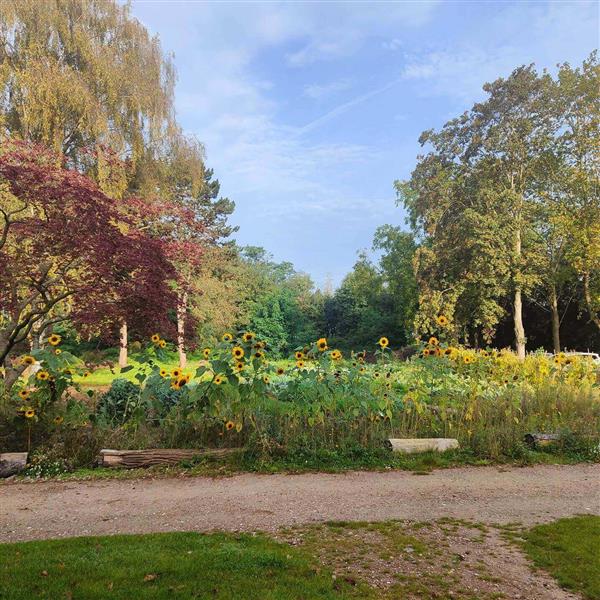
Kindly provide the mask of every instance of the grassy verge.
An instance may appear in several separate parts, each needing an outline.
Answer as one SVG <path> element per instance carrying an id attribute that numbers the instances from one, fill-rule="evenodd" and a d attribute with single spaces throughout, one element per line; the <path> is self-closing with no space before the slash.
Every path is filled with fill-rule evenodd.
<path id="1" fill-rule="evenodd" d="M 523 547 L 536 566 L 543 568 L 553 575 L 563 587 L 576 591 L 591 600 L 600 600 L 600 516 L 579 516 L 559 520 L 553 523 L 536 526 L 524 535 Z"/>
<path id="2" fill-rule="evenodd" d="M 0 545 L 0 597 L 9 600 L 27 600 L 38 598 L 133 599 L 232 599 L 236 598 L 268 600 L 359 598 L 369 598 L 369 590 L 333 579 L 330 574 L 316 567 L 311 558 L 303 552 L 261 536 L 221 534 L 171 533 L 133 536 L 94 537 Z"/>
<path id="3" fill-rule="evenodd" d="M 213 477 L 231 476 L 240 473 L 283 474 L 323 472 L 330 473 L 339 473 L 355 470 L 366 470 L 377 471 L 400 470 L 409 471 L 416 475 L 428 475 L 437 469 L 470 466 L 502 465 L 513 466 L 522 466 L 536 464 L 575 464 L 582 461 L 579 456 L 563 455 L 529 451 L 518 458 L 510 457 L 494 461 L 476 456 L 468 450 L 450 451 L 443 453 L 430 452 L 413 455 L 393 454 L 384 449 L 377 450 L 359 449 L 352 451 L 335 451 L 298 452 L 279 457 L 260 458 L 249 452 L 241 451 L 225 458 L 199 457 L 174 466 L 160 466 L 142 469 L 79 468 L 74 471 L 51 475 L 46 478 L 65 480 L 89 480 L 208 476 Z M 19 478 L 19 480 L 28 479 L 27 474 Z"/>

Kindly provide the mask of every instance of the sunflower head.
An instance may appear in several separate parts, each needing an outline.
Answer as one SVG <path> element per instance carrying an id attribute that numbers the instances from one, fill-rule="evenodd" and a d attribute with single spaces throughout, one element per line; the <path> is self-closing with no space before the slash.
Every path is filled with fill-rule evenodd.
<path id="1" fill-rule="evenodd" d="M 282 367 L 278 367 L 276 371 L 277 375 L 283 375 L 285 373 L 285 369 Z"/>
<path id="2" fill-rule="evenodd" d="M 317 347 L 320 352 L 322 352 L 326 351 L 328 347 L 326 338 L 320 338 L 317 342 Z"/>
<path id="3" fill-rule="evenodd" d="M 159 347 L 163 349 L 165 348 L 167 344 L 166 340 L 162 339 L 161 339 L 158 344 Z"/>
<path id="4" fill-rule="evenodd" d="M 29 419 L 33 418 L 35 416 L 35 412 L 33 409 L 29 408 L 24 412 L 24 416 Z"/>
<path id="5" fill-rule="evenodd" d="M 171 372 L 171 376 L 176 379 L 182 375 L 182 370 L 179 368 L 173 368 Z"/>
<path id="6" fill-rule="evenodd" d="M 59 348 L 57 348 L 54 350 L 54 354 L 56 355 L 60 355 L 62 352 L 63 351 Z"/>
<path id="7" fill-rule="evenodd" d="M 161 339 L 159 334 L 156 333 L 151 336 L 151 340 L 154 344 L 158 344 L 159 343 Z"/>
<path id="8" fill-rule="evenodd" d="M 37 372 L 36 377 L 38 380 L 45 381 L 49 379 L 50 377 L 49 373 L 47 371 L 43 370 Z"/>
<path id="9" fill-rule="evenodd" d="M 269 377 L 265 375 L 263 378 L 263 382 L 266 384 L 269 384 L 270 382 L 270 381 Z"/>
<path id="10" fill-rule="evenodd" d="M 180 386 L 177 379 L 173 379 L 171 383 L 171 389 L 175 390 L 179 390 L 180 388 Z"/>
<path id="11" fill-rule="evenodd" d="M 379 378 L 380 377 L 380 373 L 376 371 L 376 372 L 373 373 L 373 377 L 375 378 Z"/>
<path id="12" fill-rule="evenodd" d="M 226 422 L 225 427 L 227 431 L 231 431 L 235 426 L 235 423 L 229 420 L 229 421 Z"/>
<path id="13" fill-rule="evenodd" d="M 296 360 L 302 360 L 304 357 L 304 353 L 301 351 L 296 351 L 294 354 Z"/>
<path id="14" fill-rule="evenodd" d="M 160 376 L 164 378 L 168 377 L 169 374 L 167 370 L 163 369 L 160 369 Z"/>
<path id="15" fill-rule="evenodd" d="M 30 391 L 24 388 L 20 390 L 19 389 L 18 395 L 21 399 L 25 400 L 26 399 L 30 396 Z"/>
<path id="16" fill-rule="evenodd" d="M 231 333 L 224 333 L 222 337 L 222 341 L 227 342 L 231 342 L 233 339 L 233 337 Z"/>
<path id="17" fill-rule="evenodd" d="M 297 368 L 300 369 L 304 368 L 305 364 L 304 361 L 300 360 L 299 359 L 296 363 Z"/>
<path id="18" fill-rule="evenodd" d="M 436 318 L 437 323 L 442 327 L 446 327 L 448 324 L 448 319 L 444 314 L 440 315 Z"/>
<path id="19" fill-rule="evenodd" d="M 339 360 L 342 358 L 342 354 L 341 351 L 336 349 L 331 352 L 331 355 L 330 355 L 333 360 Z"/>
<path id="20" fill-rule="evenodd" d="M 254 354 L 254 358 L 259 359 L 264 358 L 264 352 L 260 350 L 257 350 Z"/>
<path id="21" fill-rule="evenodd" d="M 428 356 L 430 355 L 430 350 L 426 348 L 422 351 L 423 356 L 427 357 Z"/>
<path id="22" fill-rule="evenodd" d="M 189 381 L 188 377 L 186 376 L 182 376 L 178 378 L 177 381 L 178 388 L 180 388 L 186 385 Z"/>
<path id="23" fill-rule="evenodd" d="M 379 345 L 382 349 L 387 347 L 389 345 L 389 341 L 387 337 L 383 336 L 379 339 L 378 343 Z"/>
<path id="24" fill-rule="evenodd" d="M 435 337 L 433 336 L 429 338 L 428 344 L 432 346 L 436 346 L 439 344 L 439 340 Z"/>
<path id="25" fill-rule="evenodd" d="M 27 365 L 33 365 L 36 361 L 36 360 L 33 356 L 29 355 L 26 355 L 21 358 L 21 363 Z"/>
<path id="26" fill-rule="evenodd" d="M 53 420 L 53 422 L 55 425 L 59 425 L 63 423 L 64 419 L 62 416 L 58 415 Z"/>
<path id="27" fill-rule="evenodd" d="M 216 375 L 213 381 L 216 385 L 220 385 L 223 383 L 224 379 L 221 375 Z"/>
<path id="28" fill-rule="evenodd" d="M 237 372 L 241 372 L 244 368 L 244 363 L 242 362 L 237 362 L 234 368 Z"/>
<path id="29" fill-rule="evenodd" d="M 205 359 L 208 359 L 210 355 L 211 351 L 210 348 L 204 348 L 203 352 L 202 353 Z"/>
<path id="30" fill-rule="evenodd" d="M 52 334 L 48 339 L 48 343 L 53 346 L 57 346 L 61 341 L 61 336 L 57 334 Z"/>
<path id="31" fill-rule="evenodd" d="M 252 332 L 245 332 L 242 336 L 242 338 L 244 342 L 248 342 L 252 341 L 255 337 L 255 334 Z"/>
<path id="32" fill-rule="evenodd" d="M 85 378 L 87 378 L 92 374 L 89 371 L 85 371 L 83 374 L 84 379 Z"/>
<path id="33" fill-rule="evenodd" d="M 243 348 L 239 346 L 235 346 L 237 347 L 232 348 L 232 354 L 235 359 L 239 360 L 243 358 L 245 353 Z"/>

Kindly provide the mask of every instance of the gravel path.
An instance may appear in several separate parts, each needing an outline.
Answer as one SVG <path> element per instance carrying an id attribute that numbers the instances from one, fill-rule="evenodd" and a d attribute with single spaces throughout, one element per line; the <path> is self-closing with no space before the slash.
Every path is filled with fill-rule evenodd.
<path id="1" fill-rule="evenodd" d="M 600 465 L 583 464 L 572 466 L 551 465 L 520 468 L 481 467 L 440 470 L 426 476 L 418 476 L 408 472 L 353 472 L 345 474 L 262 475 L 244 474 L 226 478 L 187 478 L 62 482 L 9 483 L 0 485 L 0 542 L 73 536 L 184 530 L 257 530 L 274 531 L 282 526 L 332 520 L 363 520 L 374 521 L 390 519 L 431 520 L 445 516 L 489 523 L 519 522 L 530 524 L 576 514 L 600 514 Z"/>

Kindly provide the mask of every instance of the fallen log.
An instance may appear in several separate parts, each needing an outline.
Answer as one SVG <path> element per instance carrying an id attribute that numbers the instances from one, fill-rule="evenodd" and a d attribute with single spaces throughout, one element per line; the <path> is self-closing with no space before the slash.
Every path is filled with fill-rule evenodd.
<path id="1" fill-rule="evenodd" d="M 524 437 L 525 443 L 532 448 L 549 446 L 556 443 L 561 440 L 561 435 L 555 433 L 551 434 L 545 433 L 527 433 Z"/>
<path id="2" fill-rule="evenodd" d="M 182 461 L 205 457 L 223 457 L 234 453 L 239 450 L 235 448 L 224 448 L 220 449 L 157 449 L 135 450 L 124 450 L 102 449 L 98 458 L 97 462 L 99 466 L 110 467 L 133 468 L 144 468 L 157 465 L 172 465 L 180 463 Z"/>
<path id="3" fill-rule="evenodd" d="M 453 438 L 408 438 L 404 439 L 400 438 L 391 438 L 384 442 L 385 446 L 390 450 L 394 452 L 409 454 L 433 451 L 442 452 L 453 449 L 458 449 L 459 445 L 458 440 Z"/>
<path id="4" fill-rule="evenodd" d="M 25 469 L 27 463 L 28 453 L 26 452 L 17 452 L 15 453 L 0 453 L 0 478 L 5 478 L 16 474 Z"/>

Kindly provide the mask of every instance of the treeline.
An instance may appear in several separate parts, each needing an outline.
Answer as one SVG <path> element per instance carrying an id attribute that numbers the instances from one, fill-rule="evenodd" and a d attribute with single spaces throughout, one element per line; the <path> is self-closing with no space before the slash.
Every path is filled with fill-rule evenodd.
<path id="1" fill-rule="evenodd" d="M 372 246 L 374 260 L 364 251 L 336 291 L 316 291 L 310 278 L 287 263 L 277 263 L 261 247 L 239 247 L 231 240 L 233 201 L 221 196 L 219 182 L 205 161 L 202 143 L 184 134 L 176 119 L 173 100 L 175 71 L 172 60 L 131 14 L 128 5 L 88 0 L 6 0 L 0 4 L 0 361 L 9 377 L 19 376 L 18 355 L 25 349 L 38 347 L 53 329 L 75 339 L 120 347 L 120 364 L 126 364 L 130 339 L 142 339 L 158 331 L 176 344 L 182 366 L 189 348 L 216 340 L 224 331 L 248 327 L 268 343 L 272 352 L 283 355 L 325 334 L 340 349 L 372 348 L 375 340 L 386 334 L 398 348 L 432 332 L 440 313 L 449 318 L 448 337 L 471 346 L 515 344 L 521 355 L 528 346 L 598 348 L 600 327 L 600 203 L 598 186 L 599 68 L 595 52 L 579 69 L 563 64 L 555 77 L 526 66 L 484 88 L 489 97 L 438 131 L 426 131 L 420 138 L 425 149 L 409 181 L 397 182 L 398 202 L 408 211 L 410 232 L 385 224 L 377 230 Z"/>

